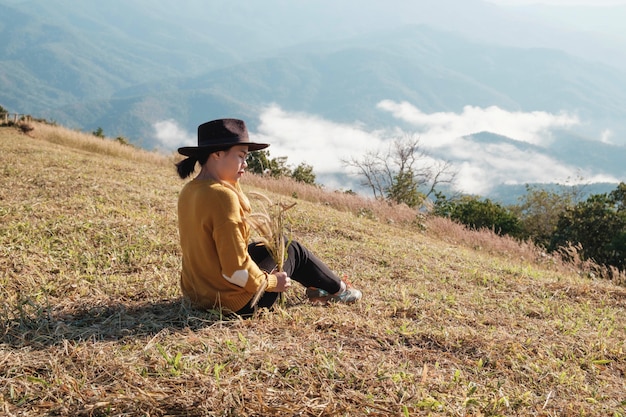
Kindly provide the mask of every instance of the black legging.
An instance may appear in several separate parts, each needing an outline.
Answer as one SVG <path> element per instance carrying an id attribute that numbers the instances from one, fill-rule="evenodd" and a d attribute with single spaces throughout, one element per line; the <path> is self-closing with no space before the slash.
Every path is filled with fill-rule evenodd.
<path id="1" fill-rule="evenodd" d="M 335 274 L 318 258 L 302 245 L 296 241 L 291 241 L 287 248 L 287 257 L 284 264 L 283 269 L 289 277 L 306 287 L 314 287 L 322 289 L 331 294 L 338 292 L 341 287 L 341 279 Z M 251 257 L 260 268 L 268 272 L 273 270 L 276 266 L 275 262 L 265 247 L 265 246 L 253 243 L 248 246 L 248 251 Z M 259 300 L 257 307 L 271 307 L 275 302 L 278 297 L 279 293 L 275 292 L 266 292 Z M 251 315 L 254 311 L 254 307 L 249 303 L 236 313 L 240 315 Z"/>

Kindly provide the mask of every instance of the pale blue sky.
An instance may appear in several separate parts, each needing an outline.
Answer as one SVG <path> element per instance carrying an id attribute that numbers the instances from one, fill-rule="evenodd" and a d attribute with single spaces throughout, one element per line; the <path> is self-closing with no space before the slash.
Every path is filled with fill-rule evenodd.
<path id="1" fill-rule="evenodd" d="M 596 6 L 619 5 L 626 5 L 626 0 L 486 0 L 489 2 L 497 4 L 506 5 L 526 5 L 535 4 L 558 5 L 581 5 Z"/>

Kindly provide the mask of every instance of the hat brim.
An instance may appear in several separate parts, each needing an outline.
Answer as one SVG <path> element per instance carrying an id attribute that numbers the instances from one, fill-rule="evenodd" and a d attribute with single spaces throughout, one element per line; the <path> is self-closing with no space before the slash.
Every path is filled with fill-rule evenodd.
<path id="1" fill-rule="evenodd" d="M 268 144 L 249 142 L 238 142 L 240 143 L 217 144 L 209 146 L 190 146 L 177 148 L 179 153 L 185 156 L 195 156 L 217 151 L 240 145 L 247 146 L 249 152 L 261 150 L 266 148 L 270 145 Z"/>

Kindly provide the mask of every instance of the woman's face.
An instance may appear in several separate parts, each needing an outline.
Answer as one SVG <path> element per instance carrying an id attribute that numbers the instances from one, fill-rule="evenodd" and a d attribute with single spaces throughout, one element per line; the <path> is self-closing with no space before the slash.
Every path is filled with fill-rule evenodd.
<path id="1" fill-rule="evenodd" d="M 244 173 L 246 166 L 247 168 L 246 158 L 248 154 L 248 145 L 238 145 L 232 147 L 228 150 L 222 151 L 216 153 L 215 165 L 219 179 L 233 184 L 237 182 Z"/>

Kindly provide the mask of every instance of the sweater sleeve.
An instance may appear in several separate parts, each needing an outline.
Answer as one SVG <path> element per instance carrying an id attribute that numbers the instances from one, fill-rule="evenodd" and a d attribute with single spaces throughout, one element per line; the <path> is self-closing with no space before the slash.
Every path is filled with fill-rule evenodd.
<path id="1" fill-rule="evenodd" d="M 251 258 L 247 250 L 249 233 L 248 225 L 243 220 L 243 213 L 237 197 L 234 193 L 227 191 L 225 193 L 229 198 L 222 199 L 220 209 L 222 222 L 217 223 L 213 231 L 213 238 L 216 243 L 216 247 L 222 271 L 222 277 L 230 283 L 243 288 L 248 292 L 254 294 L 267 279 L 267 286 L 266 291 L 270 292 L 277 287 L 277 280 L 275 275 L 262 271 Z"/>

